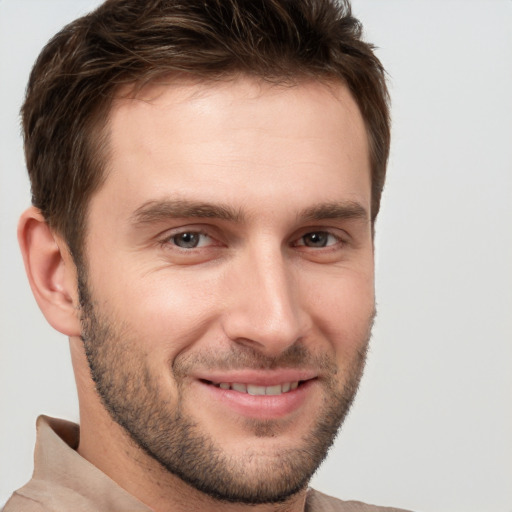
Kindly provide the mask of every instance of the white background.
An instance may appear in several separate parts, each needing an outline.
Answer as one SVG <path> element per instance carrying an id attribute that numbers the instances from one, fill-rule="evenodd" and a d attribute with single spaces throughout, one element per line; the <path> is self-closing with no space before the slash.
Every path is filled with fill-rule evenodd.
<path id="1" fill-rule="evenodd" d="M 313 481 L 316 488 L 339 497 L 430 512 L 512 512 L 512 0 L 354 0 L 354 11 L 365 26 L 367 39 L 379 46 L 378 54 L 388 69 L 393 99 L 393 146 L 382 212 L 377 227 L 377 288 L 379 313 L 366 374 L 358 400 L 330 456 Z M 19 133 L 18 111 L 31 65 L 45 41 L 67 22 L 98 4 L 92 0 L 0 0 L 0 415 L 0 504 L 31 476 L 35 416 L 42 413 L 78 420 L 76 398 L 66 339 L 48 326 L 34 302 L 25 277 L 15 238 L 17 217 L 30 201 Z"/>

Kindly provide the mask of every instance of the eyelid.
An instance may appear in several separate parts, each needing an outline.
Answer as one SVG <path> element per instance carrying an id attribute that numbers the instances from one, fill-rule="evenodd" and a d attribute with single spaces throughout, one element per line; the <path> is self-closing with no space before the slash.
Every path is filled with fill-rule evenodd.
<path id="1" fill-rule="evenodd" d="M 219 244 L 214 242 L 218 242 L 217 238 L 202 226 L 193 225 L 183 226 L 167 230 L 157 237 L 160 245 L 165 246 L 172 245 L 173 249 L 184 251 L 190 251 L 194 249 L 204 249 Z M 186 233 L 191 233 L 206 237 L 214 243 L 203 244 L 198 247 L 186 248 L 182 248 L 175 244 L 171 244 L 173 238 Z"/>
<path id="2" fill-rule="evenodd" d="M 300 247 L 317 251 L 321 249 L 327 250 L 336 248 L 340 245 L 344 246 L 351 243 L 351 235 L 339 227 L 327 226 L 313 226 L 307 226 L 297 231 L 291 238 L 291 246 Z M 209 247 L 224 246 L 227 240 L 223 240 L 223 235 L 215 226 L 200 224 L 189 224 L 165 230 L 155 237 L 155 238 L 161 246 L 169 245 L 173 238 L 181 234 L 188 233 L 195 233 L 209 238 L 212 241 L 199 247 L 185 249 L 176 245 L 172 246 L 177 250 L 190 252 L 193 249 L 208 249 Z M 324 247 L 309 247 L 301 242 L 304 236 L 314 233 L 324 233 L 335 238 L 338 243 L 331 244 Z"/>
<path id="3" fill-rule="evenodd" d="M 295 241 L 292 245 L 299 247 L 305 247 L 309 249 L 317 250 L 322 249 L 326 250 L 331 249 L 337 246 L 338 244 L 345 245 L 349 243 L 350 237 L 345 231 L 338 228 L 321 226 L 321 227 L 312 226 L 302 229 L 299 234 L 294 237 Z M 324 233 L 335 238 L 337 241 L 337 243 L 318 248 L 306 246 L 304 243 L 299 243 L 303 238 L 309 234 L 313 234 L 315 233 Z"/>

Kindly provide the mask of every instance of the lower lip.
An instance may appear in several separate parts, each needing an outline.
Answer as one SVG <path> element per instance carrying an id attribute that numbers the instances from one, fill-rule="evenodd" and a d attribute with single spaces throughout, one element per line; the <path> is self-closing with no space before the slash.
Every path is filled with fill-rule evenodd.
<path id="1" fill-rule="evenodd" d="M 210 396 L 214 400 L 238 414 L 249 418 L 262 419 L 276 419 L 284 417 L 298 410 L 306 401 L 315 386 L 316 380 L 313 379 L 302 383 L 294 390 L 278 395 L 252 395 L 232 390 L 226 390 L 204 382 L 198 381 L 202 387 Z"/>

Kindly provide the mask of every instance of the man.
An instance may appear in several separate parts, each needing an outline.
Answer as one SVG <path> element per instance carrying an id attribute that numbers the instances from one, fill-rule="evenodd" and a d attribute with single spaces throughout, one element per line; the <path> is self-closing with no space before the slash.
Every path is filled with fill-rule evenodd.
<path id="1" fill-rule="evenodd" d="M 22 113 L 27 163 L 35 205 L 21 216 L 19 238 L 32 291 L 49 324 L 69 337 L 80 405 L 80 427 L 61 420 L 39 418 L 34 478 L 11 497 L 4 510 L 152 510 L 161 511 L 218 510 L 383 510 L 354 502 L 342 502 L 308 489 L 308 481 L 325 456 L 353 400 L 362 373 L 374 315 L 373 226 L 378 213 L 389 148 L 389 122 L 384 72 L 346 4 L 322 1 L 295 2 L 189 1 L 184 2 L 112 0 L 65 28 L 44 48 L 32 72 Z"/>

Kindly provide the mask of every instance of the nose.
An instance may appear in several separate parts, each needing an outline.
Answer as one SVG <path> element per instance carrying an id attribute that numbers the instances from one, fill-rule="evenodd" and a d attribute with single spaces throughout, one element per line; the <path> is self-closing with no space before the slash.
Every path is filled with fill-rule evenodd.
<path id="1" fill-rule="evenodd" d="M 229 297 L 228 305 L 223 316 L 223 329 L 229 339 L 242 345 L 249 346 L 269 356 L 274 357 L 279 355 L 306 335 L 310 327 L 309 316 L 301 304 L 300 287 L 296 271 L 281 250 L 271 250 L 261 249 L 244 255 L 236 265 L 236 269 L 229 276 L 227 293 Z"/>

